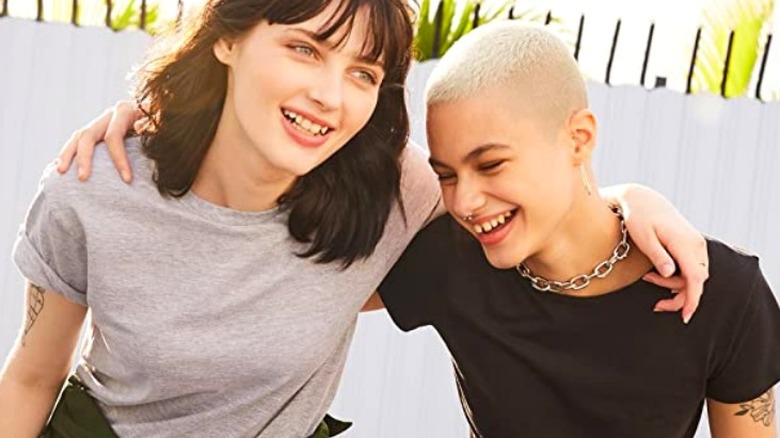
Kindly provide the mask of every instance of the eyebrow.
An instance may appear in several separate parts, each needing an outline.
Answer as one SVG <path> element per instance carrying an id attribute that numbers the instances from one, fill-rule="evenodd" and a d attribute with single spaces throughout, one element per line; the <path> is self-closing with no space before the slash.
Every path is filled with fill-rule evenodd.
<path id="1" fill-rule="evenodd" d="M 479 146 L 471 151 L 461 160 L 463 164 L 467 164 L 476 160 L 485 153 L 489 151 L 510 149 L 509 145 L 494 143 L 490 143 Z M 429 165 L 436 167 L 445 167 L 449 168 L 450 166 L 433 158 L 429 158 Z"/>
<path id="2" fill-rule="evenodd" d="M 303 34 L 312 40 L 327 46 L 330 50 L 335 50 L 337 46 L 328 40 L 324 40 L 315 32 L 300 28 L 293 28 L 286 30 L 289 32 L 295 32 Z M 351 57 L 358 62 L 378 67 L 384 69 L 384 64 L 378 60 L 373 60 L 370 56 L 363 54 L 356 54 L 352 53 Z"/>

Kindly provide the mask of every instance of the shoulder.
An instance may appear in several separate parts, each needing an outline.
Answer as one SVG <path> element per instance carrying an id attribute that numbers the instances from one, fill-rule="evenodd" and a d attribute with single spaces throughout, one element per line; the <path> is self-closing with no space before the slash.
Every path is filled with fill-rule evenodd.
<path id="1" fill-rule="evenodd" d="M 707 245 L 710 262 L 710 277 L 707 283 L 707 287 L 722 289 L 726 288 L 731 289 L 742 289 L 750 287 L 760 273 L 759 260 L 757 256 L 713 238 L 707 238 Z"/>
<path id="2" fill-rule="evenodd" d="M 713 342 L 703 344 L 713 346 L 708 355 L 710 361 L 710 376 L 707 386 L 707 397 L 726 403 L 734 403 L 751 399 L 773 385 L 780 376 L 780 343 L 776 342 L 780 334 L 780 310 L 775 296 L 761 271 L 758 258 L 716 240 L 708 239 L 708 247 L 711 265 L 710 276 L 705 286 L 700 308 L 703 336 L 712 338 Z"/>
<path id="3" fill-rule="evenodd" d="M 454 245 L 459 238 L 462 230 L 455 220 L 449 214 L 445 214 L 434 219 L 422 229 L 418 235 L 417 239 L 422 241 L 441 242 L 447 241 L 450 242 Z"/>
<path id="4" fill-rule="evenodd" d="M 406 331 L 425 325 L 433 324 L 444 312 L 442 299 L 448 291 L 448 268 L 452 263 L 453 234 L 448 218 L 450 216 L 446 215 L 434 220 L 418 233 L 382 282 L 378 290 L 391 317 L 398 327 Z"/>
<path id="5" fill-rule="evenodd" d="M 464 257 L 475 253 L 481 255 L 483 251 L 474 245 L 475 241 L 448 213 L 434 219 L 421 230 L 415 237 L 408 248 L 404 257 L 412 257 L 416 260 L 429 266 L 436 264 L 444 266 L 450 266 L 454 263 L 460 263 L 464 261 Z"/>
<path id="6" fill-rule="evenodd" d="M 439 271 L 446 271 L 446 267 L 450 265 L 455 257 L 460 253 L 458 246 L 457 224 L 453 222 L 448 214 L 435 219 L 427 225 L 414 236 L 409 244 L 403 251 L 393 269 L 394 273 L 402 272 L 401 277 L 406 278 L 413 274 L 415 276 L 424 275 L 428 277 L 439 275 Z"/>
<path id="7" fill-rule="evenodd" d="M 404 332 L 423 325 L 435 325 L 448 319 L 450 296 L 456 291 L 463 280 L 468 281 L 483 271 L 479 267 L 484 266 L 486 262 L 479 244 L 449 215 L 444 215 L 433 220 L 423 229 L 417 235 L 379 287 L 380 294 L 391 317 Z"/>
<path id="8" fill-rule="evenodd" d="M 714 312 L 717 321 L 724 323 L 728 321 L 736 322 L 757 300 L 771 298 L 772 293 L 761 271 L 758 257 L 741 250 L 715 239 L 708 238 L 707 243 L 710 262 L 710 276 L 705 284 L 702 305 L 706 306 Z"/>
<path id="9" fill-rule="evenodd" d="M 40 181 L 38 197 L 45 198 L 52 208 L 76 207 L 80 202 L 85 201 L 93 202 L 104 197 L 113 197 L 125 190 L 140 190 L 151 185 L 151 161 L 142 154 L 138 139 L 132 138 L 126 140 L 126 150 L 130 165 L 134 174 L 133 184 L 128 185 L 123 182 L 116 169 L 104 144 L 98 144 L 94 152 L 92 164 L 92 173 L 88 181 L 83 182 L 78 179 L 75 164 L 64 174 L 60 174 L 56 171 L 56 167 L 52 162 L 44 171 Z"/>
<path id="10" fill-rule="evenodd" d="M 127 185 L 122 181 L 112 160 L 105 143 L 101 143 L 96 146 L 93 159 L 93 171 L 90 181 L 94 181 L 97 185 L 108 185 L 118 187 Z M 139 137 L 125 138 L 125 151 L 134 176 L 133 181 L 141 185 L 145 185 L 151 182 L 153 171 L 153 163 L 149 158 L 144 155 Z"/>

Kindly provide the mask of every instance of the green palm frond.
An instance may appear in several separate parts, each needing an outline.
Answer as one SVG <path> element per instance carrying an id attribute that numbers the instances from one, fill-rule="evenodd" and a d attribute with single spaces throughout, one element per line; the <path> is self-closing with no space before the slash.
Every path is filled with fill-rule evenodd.
<path id="1" fill-rule="evenodd" d="M 691 85 L 691 92 L 705 91 L 720 94 L 723 77 L 723 70 L 726 60 L 730 34 L 733 29 L 734 34 L 725 92 L 725 97 L 735 97 L 745 94 L 749 86 L 758 57 L 763 48 L 763 32 L 771 19 L 774 8 L 774 0 L 729 0 L 710 4 L 704 12 L 702 33 Z"/>
<path id="2" fill-rule="evenodd" d="M 118 30 L 122 30 L 130 28 L 140 28 L 141 16 L 141 0 L 119 0 L 114 5 L 111 18 L 112 28 Z M 153 29 L 158 22 L 159 14 L 159 2 L 147 2 L 146 19 L 146 28 Z"/>
<path id="3" fill-rule="evenodd" d="M 420 61 L 440 57 L 459 39 L 473 29 L 475 11 L 479 6 L 479 15 L 476 25 L 482 25 L 498 19 L 508 18 L 509 9 L 515 5 L 516 0 L 465 0 L 461 1 L 451 0 L 440 0 L 436 2 L 432 0 L 421 0 L 414 45 L 416 58 Z M 534 11 L 534 7 L 528 6 L 514 14 L 517 19 L 543 18 L 544 14 Z M 436 31 L 440 29 L 438 40 L 438 48 L 436 43 L 437 39 Z M 441 20 L 441 27 L 437 26 L 437 20 Z"/>

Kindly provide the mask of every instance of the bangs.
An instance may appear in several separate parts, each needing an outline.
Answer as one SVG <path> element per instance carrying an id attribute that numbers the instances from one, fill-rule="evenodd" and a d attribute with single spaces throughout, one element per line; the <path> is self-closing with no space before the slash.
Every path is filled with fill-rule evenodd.
<path id="1" fill-rule="evenodd" d="M 335 12 L 325 21 L 325 25 L 317 31 L 316 38 L 320 41 L 325 41 L 340 33 L 338 40 L 334 41 L 336 47 L 342 46 L 352 34 L 356 17 L 360 14 L 366 14 L 366 33 L 359 56 L 371 62 L 383 65 L 387 73 L 395 66 L 407 66 L 411 54 L 412 32 L 410 11 L 403 0 L 323 0 L 319 1 L 303 0 L 279 1 L 279 7 L 269 11 L 268 18 L 271 23 L 288 24 L 296 24 L 316 17 L 335 1 L 340 2 Z"/>

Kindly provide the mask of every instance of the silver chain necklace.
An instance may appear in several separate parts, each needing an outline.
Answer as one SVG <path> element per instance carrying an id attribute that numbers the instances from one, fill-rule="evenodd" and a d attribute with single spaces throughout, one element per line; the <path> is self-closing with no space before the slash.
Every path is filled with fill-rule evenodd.
<path id="1" fill-rule="evenodd" d="M 517 264 L 516 269 L 521 276 L 529 280 L 534 288 L 543 292 L 551 292 L 562 293 L 568 290 L 580 290 L 588 287 L 594 278 L 604 278 L 611 273 L 616 263 L 621 260 L 625 259 L 628 255 L 630 247 L 627 230 L 622 212 L 618 206 L 610 206 L 611 209 L 620 220 L 620 224 L 622 237 L 613 251 L 611 257 L 603 261 L 596 266 L 590 274 L 584 274 L 578 275 L 566 281 L 556 281 L 533 275 L 524 263 Z"/>

